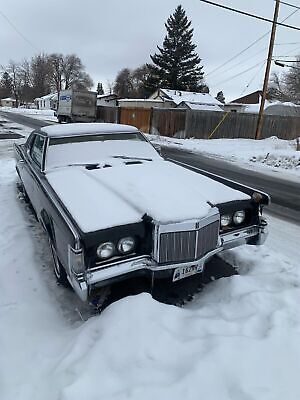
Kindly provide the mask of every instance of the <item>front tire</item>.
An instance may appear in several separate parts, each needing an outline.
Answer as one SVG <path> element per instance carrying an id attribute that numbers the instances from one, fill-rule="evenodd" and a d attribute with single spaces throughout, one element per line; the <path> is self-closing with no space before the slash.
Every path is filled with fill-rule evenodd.
<path id="1" fill-rule="evenodd" d="M 66 287 L 70 288 L 70 284 L 67 277 L 67 274 L 57 255 L 56 249 L 55 248 L 51 240 L 49 238 L 49 244 L 52 257 L 53 261 L 53 268 L 54 274 L 58 283 Z"/>

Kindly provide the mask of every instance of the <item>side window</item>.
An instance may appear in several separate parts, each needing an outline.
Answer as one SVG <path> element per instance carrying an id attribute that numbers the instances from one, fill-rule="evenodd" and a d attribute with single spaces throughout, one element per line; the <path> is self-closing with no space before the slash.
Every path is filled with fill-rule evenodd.
<path id="1" fill-rule="evenodd" d="M 36 135 L 33 141 L 33 142 L 30 153 L 32 158 L 39 167 L 41 167 L 42 161 L 43 147 L 45 139 L 45 138 L 39 135 Z"/>

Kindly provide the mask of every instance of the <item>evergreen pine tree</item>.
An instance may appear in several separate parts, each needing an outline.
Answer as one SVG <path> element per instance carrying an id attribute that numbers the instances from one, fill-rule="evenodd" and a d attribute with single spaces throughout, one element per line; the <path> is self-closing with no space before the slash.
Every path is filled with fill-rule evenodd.
<path id="1" fill-rule="evenodd" d="M 225 104 L 225 98 L 223 92 L 224 91 L 219 91 L 217 94 L 216 98 L 215 96 L 216 100 L 217 100 L 224 104 Z"/>
<path id="2" fill-rule="evenodd" d="M 183 8 L 180 4 L 168 19 L 165 25 L 167 31 L 167 35 L 164 40 L 163 47 L 156 46 L 160 52 L 150 56 L 153 64 L 148 65 L 151 73 L 147 83 L 154 90 L 160 87 L 169 89 L 195 91 L 201 91 L 204 86 L 203 77 L 202 67 L 200 63 L 201 60 L 195 51 L 196 45 L 192 43 L 193 31 L 191 27 L 191 23 L 188 19 Z"/>
<path id="3" fill-rule="evenodd" d="M 12 80 L 9 74 L 5 71 L 2 75 L 2 77 L 0 83 L 0 93 L 2 98 L 6 97 L 10 97 L 12 94 Z"/>

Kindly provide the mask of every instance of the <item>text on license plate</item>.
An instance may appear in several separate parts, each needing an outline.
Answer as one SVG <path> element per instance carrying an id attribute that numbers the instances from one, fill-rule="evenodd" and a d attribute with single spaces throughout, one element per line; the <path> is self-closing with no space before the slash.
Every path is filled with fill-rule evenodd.
<path id="1" fill-rule="evenodd" d="M 173 282 L 177 281 L 184 278 L 188 277 L 201 272 L 203 271 L 203 266 L 201 265 L 191 265 L 193 266 L 189 266 L 179 267 L 174 270 L 173 277 Z"/>

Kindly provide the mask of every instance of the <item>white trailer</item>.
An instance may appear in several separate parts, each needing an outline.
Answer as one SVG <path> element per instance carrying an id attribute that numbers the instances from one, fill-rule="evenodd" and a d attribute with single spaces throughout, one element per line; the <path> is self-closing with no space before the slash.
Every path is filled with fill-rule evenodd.
<path id="1" fill-rule="evenodd" d="M 69 123 L 72 122 L 94 122 L 96 119 L 96 111 L 97 93 L 95 92 L 79 90 L 64 90 L 59 93 L 58 108 L 56 114 L 59 123 L 65 122 Z"/>

